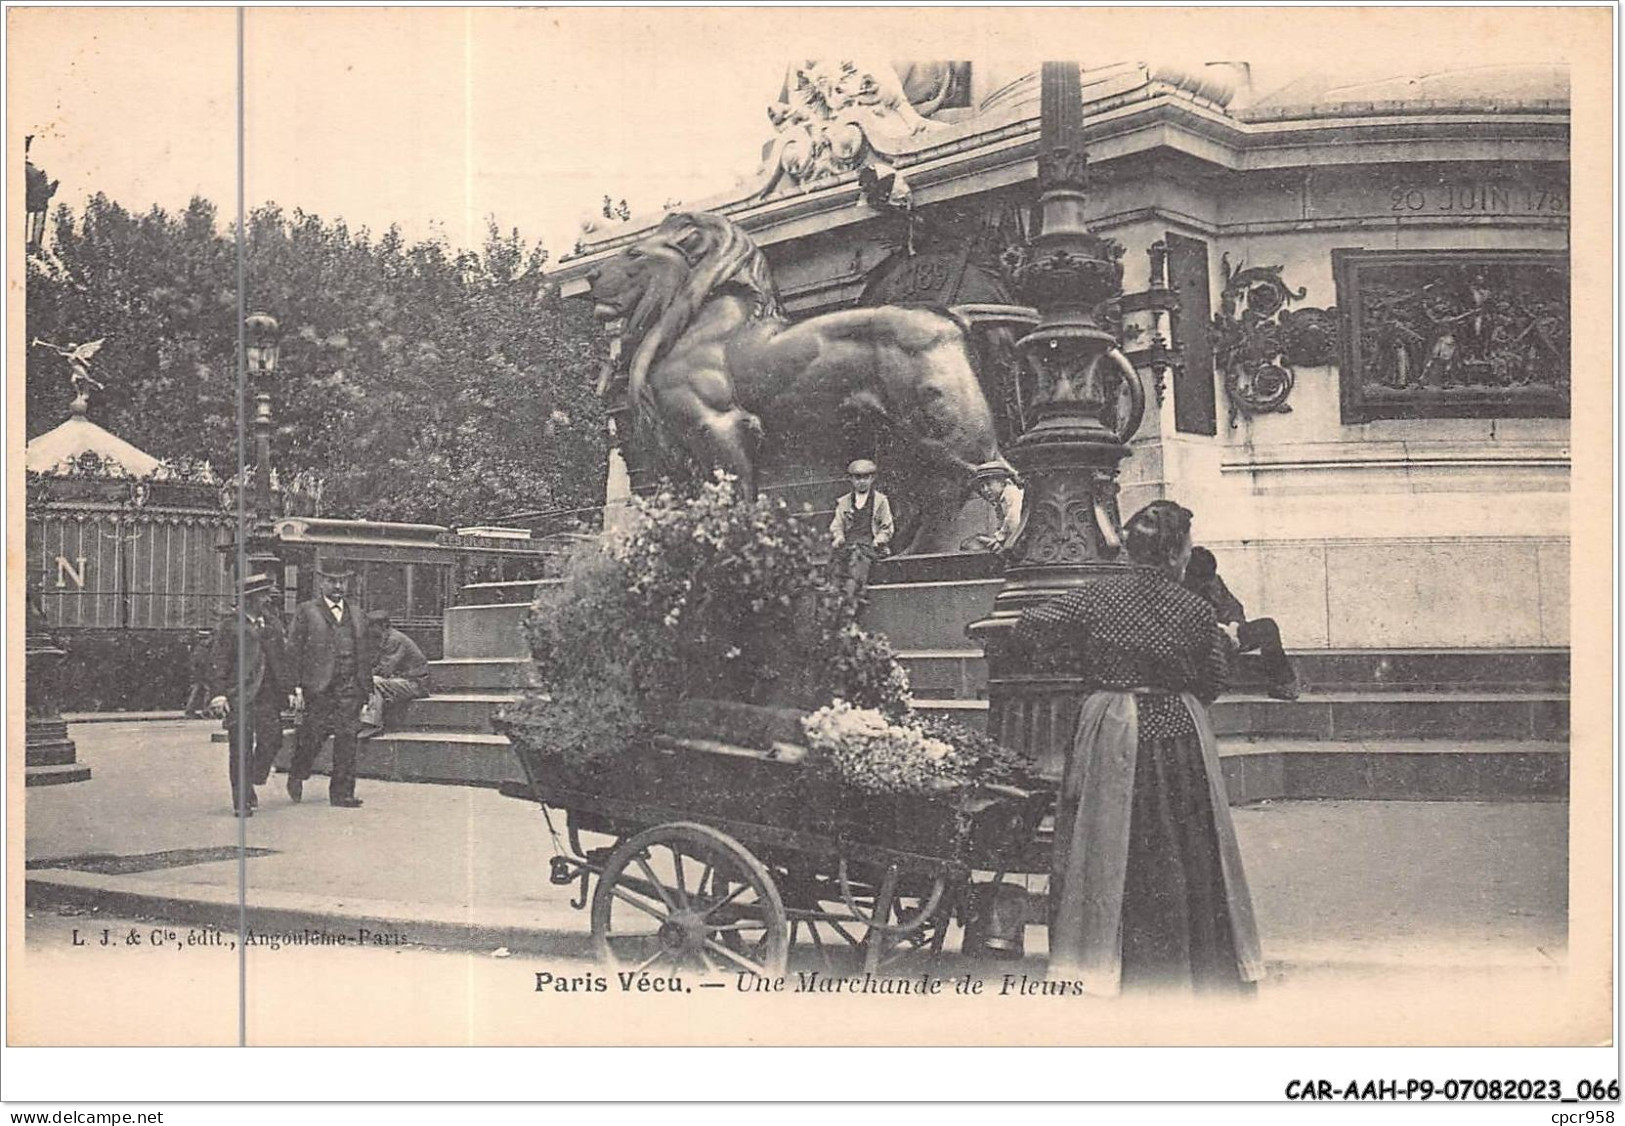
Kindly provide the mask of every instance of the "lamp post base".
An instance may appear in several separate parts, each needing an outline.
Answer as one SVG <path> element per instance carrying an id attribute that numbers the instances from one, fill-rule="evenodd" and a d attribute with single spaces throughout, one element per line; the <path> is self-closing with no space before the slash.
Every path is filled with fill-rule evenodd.
<path id="1" fill-rule="evenodd" d="M 77 763 L 75 743 L 68 736 L 67 725 L 56 709 L 53 679 L 57 666 L 66 652 L 45 640 L 31 638 L 26 644 L 26 674 L 25 785 L 29 787 L 69 783 L 90 780 L 90 766 Z"/>

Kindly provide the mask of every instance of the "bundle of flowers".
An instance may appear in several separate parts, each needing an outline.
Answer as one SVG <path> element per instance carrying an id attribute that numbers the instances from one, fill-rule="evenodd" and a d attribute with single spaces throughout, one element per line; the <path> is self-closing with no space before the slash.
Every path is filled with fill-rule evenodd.
<path id="1" fill-rule="evenodd" d="M 837 699 L 802 720 L 809 747 L 818 755 L 818 762 L 849 786 L 871 793 L 926 794 L 954 789 L 968 781 L 967 763 L 953 743 L 927 735 L 915 721 L 894 722 L 879 710 L 855 706 L 842 699 Z"/>
<path id="2" fill-rule="evenodd" d="M 669 488 L 634 503 L 635 523 L 622 536 L 582 545 L 572 557 L 563 584 L 539 597 L 526 622 L 536 690 L 498 716 L 501 729 L 541 753 L 589 766 L 631 745 L 680 701 L 700 697 L 810 709 L 837 696 L 899 716 L 909 710 L 908 679 L 887 642 L 852 623 L 852 606 L 824 583 L 820 564 L 825 534 L 819 522 L 791 511 L 774 498 L 742 499 L 732 478 L 720 474 L 688 495 Z"/>

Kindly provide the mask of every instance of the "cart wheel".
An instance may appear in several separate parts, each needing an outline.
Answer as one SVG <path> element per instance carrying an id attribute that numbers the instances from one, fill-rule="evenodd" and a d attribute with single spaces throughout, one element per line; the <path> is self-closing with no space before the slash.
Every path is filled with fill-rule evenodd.
<path id="1" fill-rule="evenodd" d="M 895 892 L 898 875 L 894 865 L 887 871 L 868 911 L 859 903 L 849 879 L 847 859 L 843 857 L 839 860 L 838 879 L 843 903 L 856 919 L 871 928 L 891 935 L 905 935 L 916 931 L 937 913 L 947 886 L 947 881 L 940 873 L 934 875 L 930 891 L 923 897 L 915 897 L 912 906 L 905 906 Z"/>
<path id="2" fill-rule="evenodd" d="M 777 975 L 785 971 L 789 943 L 787 916 L 771 874 L 749 850 L 729 836 L 702 824 L 672 823 L 652 828 L 620 844 L 605 863 L 592 902 L 592 929 L 595 952 L 604 963 L 633 970 L 664 968 Z"/>

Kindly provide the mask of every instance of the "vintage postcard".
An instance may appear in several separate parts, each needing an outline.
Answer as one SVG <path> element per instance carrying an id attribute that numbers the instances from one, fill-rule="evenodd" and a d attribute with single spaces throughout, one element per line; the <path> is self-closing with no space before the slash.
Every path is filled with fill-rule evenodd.
<path id="1" fill-rule="evenodd" d="M 1615 1016 L 1610 439 L 1614 11 L 1608 8 L 344 8 L 12 8 L 7 11 L 8 1042 L 15 1046 L 774 1045 L 1606 1047 Z M 1558 1067 L 1430 1096 L 1501 1101 L 1607 1097 Z M 1341 1098 L 1315 1086 L 1258 1098 Z"/>

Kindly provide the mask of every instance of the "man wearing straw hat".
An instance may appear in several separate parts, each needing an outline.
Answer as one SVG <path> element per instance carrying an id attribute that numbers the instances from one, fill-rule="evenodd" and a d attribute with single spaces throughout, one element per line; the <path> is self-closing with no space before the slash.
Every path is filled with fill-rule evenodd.
<path id="1" fill-rule="evenodd" d="M 358 808 L 363 804 L 355 795 L 356 740 L 360 710 L 370 687 L 370 665 L 367 661 L 362 613 L 347 597 L 353 571 L 318 568 L 320 595 L 297 606 L 289 634 L 289 647 L 304 713 L 287 780 L 288 793 L 295 802 L 302 801 L 304 780 L 308 779 L 319 750 L 330 735 L 333 740 L 333 760 L 329 786 L 329 805 L 340 808 Z"/>
<path id="2" fill-rule="evenodd" d="M 989 506 L 989 523 L 985 531 L 971 536 L 961 545 L 961 550 L 974 551 L 1001 552 L 1009 547 L 1021 525 L 1023 498 L 1023 491 L 1016 481 L 1013 468 L 1001 459 L 977 466 L 974 471 L 974 482 L 978 494 Z"/>
<path id="3" fill-rule="evenodd" d="M 292 688 L 292 672 L 282 628 L 275 616 L 266 612 L 265 600 L 275 587 L 269 574 L 248 575 L 243 581 L 239 607 L 223 617 L 212 638 L 209 674 L 219 694 L 210 701 L 210 713 L 224 718 L 230 748 L 228 772 L 234 813 L 240 817 L 250 817 L 258 801 L 254 786 L 265 784 L 282 743 L 282 710 Z M 245 782 L 241 775 L 246 766 L 248 776 Z"/>

